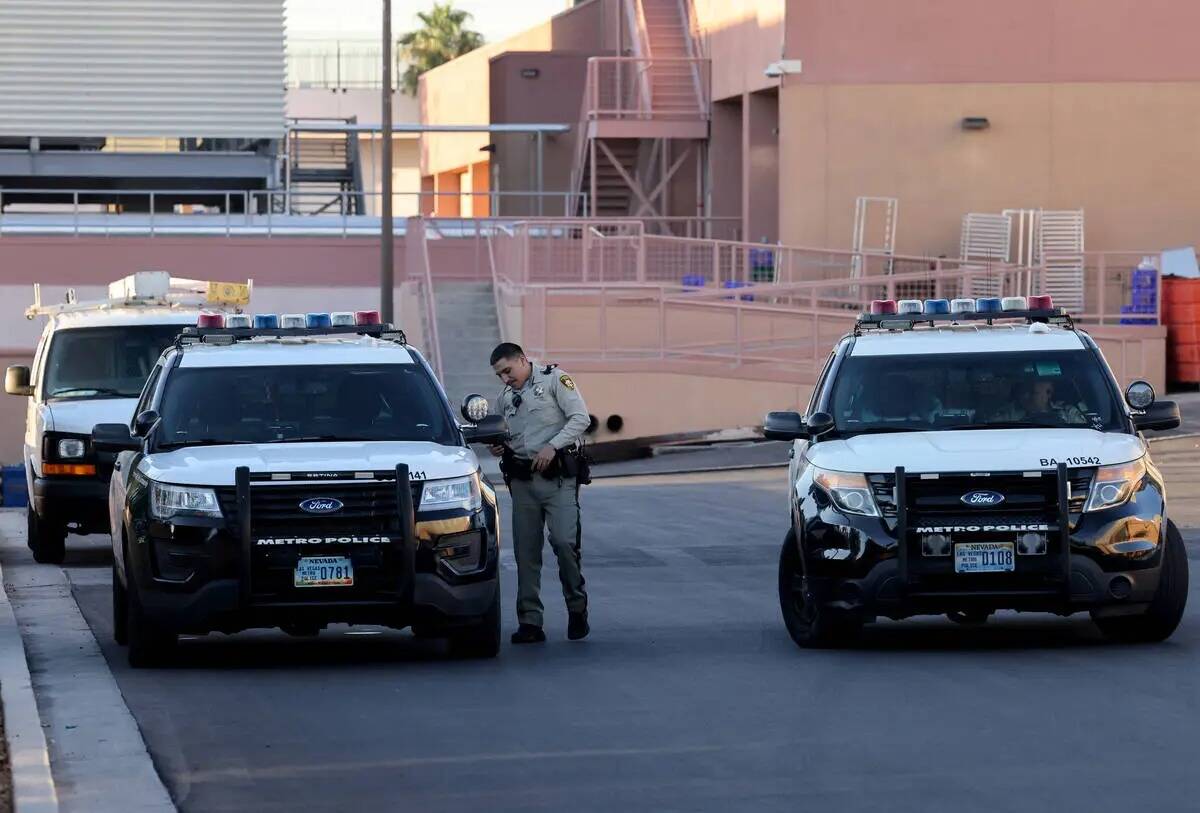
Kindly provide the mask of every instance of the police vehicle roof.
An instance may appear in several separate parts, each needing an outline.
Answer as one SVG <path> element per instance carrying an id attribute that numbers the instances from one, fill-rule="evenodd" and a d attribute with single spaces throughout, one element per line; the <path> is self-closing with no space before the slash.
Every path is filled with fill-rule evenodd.
<path id="1" fill-rule="evenodd" d="M 146 307 L 119 307 L 59 313 L 49 316 L 56 329 L 69 329 L 95 327 L 110 327 L 168 325 L 195 325 L 200 309 L 181 309 L 166 307 Z"/>
<path id="2" fill-rule="evenodd" d="M 871 356 L 1003 352 L 1051 350 L 1078 350 L 1086 347 L 1076 331 L 1054 325 L 1038 324 L 1002 324 L 998 325 L 945 325 L 901 331 L 870 331 L 856 338 L 851 354 L 855 356 Z"/>
<path id="3" fill-rule="evenodd" d="M 415 357 L 408 347 L 395 341 L 364 336 L 323 336 L 319 337 L 264 337 L 239 341 L 230 344 L 202 343 L 184 345 L 180 366 L 186 368 L 225 367 L 345 365 L 376 364 L 415 364 Z"/>

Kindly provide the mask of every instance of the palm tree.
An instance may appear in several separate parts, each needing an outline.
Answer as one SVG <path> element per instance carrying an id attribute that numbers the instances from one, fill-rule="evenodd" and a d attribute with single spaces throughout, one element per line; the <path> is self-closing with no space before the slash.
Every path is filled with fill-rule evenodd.
<path id="1" fill-rule="evenodd" d="M 471 17 L 470 13 L 454 8 L 450 2 L 444 4 L 435 2 L 431 12 L 417 14 L 422 26 L 402 36 L 399 41 L 402 54 L 409 63 L 401 78 L 404 91 L 413 96 L 417 94 L 419 78 L 421 74 L 483 45 L 485 40 L 480 33 L 462 28 Z"/>

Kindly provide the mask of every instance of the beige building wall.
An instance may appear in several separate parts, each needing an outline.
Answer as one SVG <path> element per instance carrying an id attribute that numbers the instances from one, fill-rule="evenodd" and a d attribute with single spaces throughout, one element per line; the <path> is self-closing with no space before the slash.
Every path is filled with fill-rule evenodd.
<path id="1" fill-rule="evenodd" d="M 778 80 L 764 76 L 765 68 L 782 57 L 785 14 L 787 3 L 783 0 L 692 0 L 703 52 L 713 60 L 713 98 L 718 100 L 777 86 Z"/>

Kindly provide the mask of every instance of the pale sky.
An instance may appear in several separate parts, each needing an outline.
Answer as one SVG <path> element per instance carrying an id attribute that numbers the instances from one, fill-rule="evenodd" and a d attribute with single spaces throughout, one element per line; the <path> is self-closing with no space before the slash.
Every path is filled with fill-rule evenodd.
<path id="1" fill-rule="evenodd" d="M 293 39 L 377 39 L 381 31 L 382 0 L 285 0 L 288 36 Z M 482 33 L 488 42 L 498 41 L 520 32 L 570 7 L 572 0 L 453 0 L 454 6 L 473 14 L 469 27 Z M 392 30 L 397 36 L 415 27 L 416 13 L 433 7 L 433 0 L 392 0 Z"/>

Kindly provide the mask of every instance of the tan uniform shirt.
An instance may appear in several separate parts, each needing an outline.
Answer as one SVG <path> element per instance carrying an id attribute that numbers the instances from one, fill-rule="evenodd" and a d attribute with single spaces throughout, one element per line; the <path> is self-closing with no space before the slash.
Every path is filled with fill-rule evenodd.
<path id="1" fill-rule="evenodd" d="M 531 359 L 533 371 L 524 387 L 519 390 L 507 387 L 500 396 L 500 413 L 506 419 L 510 435 L 509 446 L 518 458 L 531 459 L 548 444 L 557 449 L 565 448 L 579 441 L 590 424 L 590 417 L 585 403 L 573 379 L 561 369 L 553 366 L 548 368 Z M 516 406 L 516 397 L 520 394 L 520 405 Z"/>

